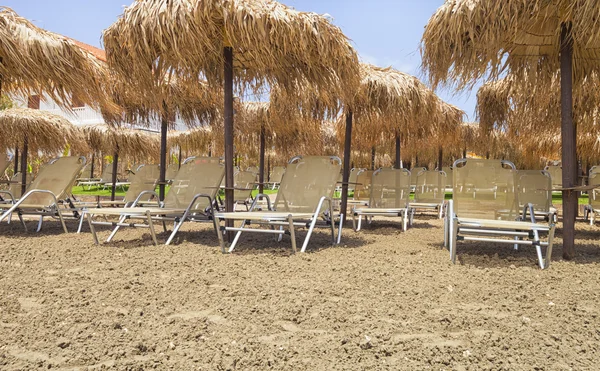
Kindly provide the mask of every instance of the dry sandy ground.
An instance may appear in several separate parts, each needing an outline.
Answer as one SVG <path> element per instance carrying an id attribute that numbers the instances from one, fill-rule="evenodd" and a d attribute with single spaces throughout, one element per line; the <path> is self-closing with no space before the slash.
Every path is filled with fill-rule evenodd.
<path id="1" fill-rule="evenodd" d="M 579 254 L 574 262 L 561 261 L 560 239 L 551 268 L 545 272 L 537 269 L 534 251 L 525 247 L 519 253 L 506 246 L 459 244 L 460 264 L 452 265 L 445 250 L 441 249 L 441 221 L 419 216 L 414 227 L 403 234 L 392 220 L 380 219 L 359 234 L 346 229 L 342 246 L 332 248 L 327 232 L 316 233 L 308 254 L 290 255 L 289 239 L 279 244 L 266 234 L 244 237 L 237 253 L 222 256 L 209 224 L 187 226 L 175 246 L 151 246 L 149 235 L 140 229 L 122 232 L 115 243 L 95 246 L 90 234 L 62 234 L 56 224 L 49 223 L 41 234 L 24 233 L 18 224 L 0 226 L 0 369 L 192 369 L 216 370 L 243 369 L 350 369 L 434 369 L 475 370 L 484 369 L 596 369 L 600 363 L 600 290 L 598 230 L 579 222 Z"/>

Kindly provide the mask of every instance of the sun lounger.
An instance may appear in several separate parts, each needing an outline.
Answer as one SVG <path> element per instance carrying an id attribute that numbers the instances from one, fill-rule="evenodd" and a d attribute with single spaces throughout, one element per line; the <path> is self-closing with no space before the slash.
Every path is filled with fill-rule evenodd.
<path id="1" fill-rule="evenodd" d="M 422 171 L 426 171 L 428 170 L 424 167 L 418 167 L 411 170 L 410 171 L 411 175 L 410 180 L 410 190 L 411 192 L 415 192 L 417 182 L 417 178 L 418 174 Z"/>
<path id="2" fill-rule="evenodd" d="M 217 213 L 215 217 L 217 224 L 222 220 L 241 221 L 239 227 L 222 227 L 220 231 L 227 232 L 232 231 L 237 233 L 228 251 L 233 251 L 243 232 L 255 232 L 276 234 L 280 237 L 286 233 L 283 228 L 288 228 L 291 238 L 293 251 L 296 251 L 295 231 L 297 227 L 307 227 L 308 231 L 300 252 L 305 252 L 314 229 L 320 220 L 324 221 L 323 225 L 331 230 L 332 238 L 335 244 L 335 220 L 341 216 L 333 214 L 332 199 L 341 165 L 341 160 L 337 157 L 321 156 L 299 156 L 290 160 L 280 186 L 275 203 L 271 204 L 267 195 L 261 195 L 257 195 L 253 204 L 248 212 L 239 212 Z M 257 201 L 262 196 L 267 199 L 268 211 L 257 211 Z M 219 234 L 220 243 L 223 251 L 225 251 L 225 244 L 222 233 Z M 338 233 L 338 243 L 341 236 L 341 224 Z M 251 228 L 252 224 L 266 229 Z"/>
<path id="3" fill-rule="evenodd" d="M 353 198 L 347 201 L 349 205 L 357 205 L 368 206 L 369 204 L 371 192 L 371 184 L 372 178 L 374 171 L 370 170 L 362 169 L 358 172 L 356 179 L 356 183 Z"/>
<path id="4" fill-rule="evenodd" d="M 165 179 L 167 182 L 171 182 L 176 176 L 179 169 L 179 164 L 170 164 L 167 168 L 166 170 Z"/>
<path id="5" fill-rule="evenodd" d="M 0 176 L 4 176 L 5 171 L 7 170 L 13 158 L 12 154 L 8 155 L 6 155 L 0 156 Z"/>
<path id="6" fill-rule="evenodd" d="M 584 211 L 584 216 L 586 220 L 590 219 L 590 225 L 594 225 L 596 220 L 596 215 L 600 213 L 600 188 L 595 188 L 588 191 L 589 198 L 588 205 L 585 206 Z M 591 172 L 587 183 L 591 186 L 600 186 L 600 173 L 591 173 Z"/>
<path id="7" fill-rule="evenodd" d="M 279 185 L 285 172 L 285 167 L 281 166 L 275 166 L 271 171 L 269 178 L 268 184 L 270 185 L 272 190 L 276 189 Z"/>
<path id="8" fill-rule="evenodd" d="M 234 176 L 234 209 L 238 204 L 244 205 L 247 212 L 248 210 L 249 204 L 252 200 L 252 192 L 256 183 L 256 174 L 250 171 L 238 171 Z"/>
<path id="9" fill-rule="evenodd" d="M 452 167 L 444 167 L 443 166 L 442 171 L 446 173 L 446 192 L 451 192 L 453 188 L 453 171 Z"/>
<path id="10" fill-rule="evenodd" d="M 551 258 L 555 226 L 553 219 L 547 224 L 537 223 L 533 204 L 527 204 L 521 213 L 519 206 L 518 193 L 515 189 L 516 173 L 514 165 L 508 161 L 495 160 L 461 159 L 454 162 L 454 184 L 453 199 L 449 201 L 444 226 L 444 244 L 449 248 L 451 260 L 456 262 L 457 241 L 461 240 L 512 244 L 516 250 L 520 245 L 535 246 L 539 264 L 542 269 L 549 267 Z M 506 184 L 506 190 L 498 191 L 497 183 Z M 476 189 L 467 187 L 471 184 L 482 185 Z M 542 254 L 542 247 L 546 247 L 545 258 Z M 547 236 L 547 240 L 543 241 L 542 236 Z"/>
<path id="11" fill-rule="evenodd" d="M 556 223 L 556 218 L 557 210 L 552 205 L 552 182 L 551 175 L 545 170 L 518 170 L 516 175 L 517 177 L 517 196 L 519 203 L 519 209 L 521 210 L 530 203 L 533 207 L 535 217 L 545 220 L 552 220 Z"/>
<path id="12" fill-rule="evenodd" d="M 100 225 L 115 227 L 107 240 L 109 243 L 121 227 L 149 228 L 154 245 L 158 244 L 154 227 L 154 222 L 161 222 L 165 227 L 165 222 L 175 222 L 173 230 L 165 244 L 169 245 L 183 224 L 187 222 L 210 221 L 214 212 L 214 201 L 224 174 L 224 166 L 220 163 L 219 158 L 209 157 L 200 157 L 187 159 L 177 174 L 163 203 L 156 207 L 149 207 L 139 206 L 135 201 L 131 206 L 124 208 L 100 208 L 90 209 L 85 212 L 95 243 L 99 244 L 95 226 Z M 119 222 L 93 221 L 94 216 L 119 217 Z M 152 194 L 157 198 L 156 193 L 147 191 L 143 194 Z M 138 220 L 139 222 L 126 222 L 129 220 Z"/>
<path id="13" fill-rule="evenodd" d="M 112 184 L 112 164 L 106 164 L 101 174 L 100 178 L 95 180 L 83 181 L 78 181 L 78 186 L 82 186 L 83 189 L 87 188 L 89 191 L 93 187 L 101 187 L 105 188 L 106 184 Z"/>
<path id="14" fill-rule="evenodd" d="M 413 202 L 409 202 L 409 206 L 411 214 L 410 224 L 412 224 L 412 220 L 414 213 L 417 209 L 433 210 L 437 211 L 439 219 L 441 219 L 443 215 L 443 209 L 445 201 L 446 173 L 442 171 L 421 171 L 417 176 L 417 180 Z"/>
<path id="15" fill-rule="evenodd" d="M 552 166 L 546 166 L 545 170 L 550 174 L 552 181 L 552 187 L 555 188 L 562 188 L 562 166 L 550 165 Z"/>
<path id="16" fill-rule="evenodd" d="M 384 168 L 378 170 L 373 173 L 371 184 L 371 195 L 368 207 L 364 206 L 355 206 L 352 211 L 353 217 L 353 225 L 355 232 L 360 230 L 363 216 L 370 220 L 375 216 L 398 217 L 402 217 L 402 229 L 406 232 L 409 219 L 409 208 L 410 186 L 411 172 L 405 169 L 398 169 Z"/>
<path id="17" fill-rule="evenodd" d="M 59 219 L 66 234 L 67 230 L 64 220 L 66 218 L 72 218 L 78 220 L 80 217 L 80 209 L 75 207 L 69 198 L 69 194 L 77 176 L 85 164 L 85 157 L 59 157 L 43 167 L 33 181 L 25 194 L 17 201 L 13 196 L 11 205 L 1 204 L 0 208 L 5 210 L 0 218 L 1 221 L 12 216 L 12 213 L 17 213 L 25 229 L 27 228 L 22 217 L 25 215 L 34 215 L 40 217 L 38 227 L 38 232 L 41 228 L 44 217 L 50 217 Z"/>

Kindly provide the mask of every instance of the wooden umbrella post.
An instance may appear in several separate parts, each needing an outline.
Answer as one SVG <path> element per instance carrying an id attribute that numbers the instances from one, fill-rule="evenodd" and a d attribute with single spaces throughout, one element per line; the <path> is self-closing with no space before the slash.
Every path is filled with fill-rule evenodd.
<path id="1" fill-rule="evenodd" d="M 374 145 L 371 149 L 371 170 L 375 170 L 376 154 L 376 149 Z"/>
<path id="2" fill-rule="evenodd" d="M 352 131 L 352 126 L 353 114 L 351 110 L 349 110 L 346 115 L 345 141 L 344 146 L 343 176 L 342 177 L 342 187 L 341 202 L 340 213 L 344 215 L 342 216 L 347 219 L 348 186 L 350 170 L 349 166 L 350 166 L 351 139 Z"/>
<path id="3" fill-rule="evenodd" d="M 234 152 L 233 129 L 234 124 L 233 99 L 233 48 L 227 45 L 224 49 L 224 128 L 225 160 L 225 190 L 226 212 L 234 212 L 234 173 L 233 168 Z M 227 226 L 233 226 L 231 218 L 226 220 Z M 230 243 L 233 237 L 233 233 L 228 233 L 227 236 Z"/>
<path id="4" fill-rule="evenodd" d="M 397 133 L 395 140 L 396 149 L 395 154 L 395 167 L 396 169 L 400 169 L 402 167 L 401 160 L 401 148 L 400 137 Z"/>
<path id="5" fill-rule="evenodd" d="M 116 189 L 117 178 L 118 168 L 118 147 L 113 156 L 112 171 L 112 178 L 111 197 L 111 201 L 115 201 Z"/>
<path id="6" fill-rule="evenodd" d="M 573 74 L 573 47 L 571 37 L 571 24 L 561 24 L 561 31 L 560 56 L 561 78 L 561 126 L 562 148 L 562 183 L 564 188 L 569 188 L 575 186 L 576 165 L 576 130 L 573 121 L 572 72 Z M 574 258 L 575 252 L 574 244 L 575 238 L 575 219 L 577 204 L 577 193 L 570 190 L 565 190 L 562 192 L 563 200 L 563 258 L 569 260 Z"/>
<path id="7" fill-rule="evenodd" d="M 181 146 L 179 146 L 178 157 L 178 169 L 182 168 L 181 167 L 182 161 L 182 150 Z"/>
<path id="8" fill-rule="evenodd" d="M 443 162 L 443 149 L 440 145 L 438 153 L 438 170 L 440 171 L 442 170 Z"/>
<path id="9" fill-rule="evenodd" d="M 95 156 L 95 152 L 93 152 L 92 154 L 91 161 L 90 167 L 91 165 L 90 174 L 90 178 L 94 179 L 94 168 Z"/>
<path id="10" fill-rule="evenodd" d="M 166 179 L 166 169 L 167 165 L 166 163 L 167 141 L 168 119 L 168 115 L 165 109 L 161 122 L 161 132 L 160 155 L 160 162 L 159 185 L 159 195 L 160 201 L 164 201 L 165 197 Z M 162 104 L 165 105 L 165 103 Z"/>
<path id="11" fill-rule="evenodd" d="M 27 180 L 28 160 L 28 138 L 26 135 L 24 138 L 23 145 L 23 149 L 21 157 L 21 195 L 25 195 L 27 183 L 26 180 Z"/>
<path id="12" fill-rule="evenodd" d="M 15 148 L 14 161 L 14 174 L 17 174 L 19 171 L 19 151 L 18 147 Z"/>
<path id="13" fill-rule="evenodd" d="M 264 183 L 265 179 L 264 175 L 265 171 L 265 132 L 264 125 L 261 125 L 260 136 L 260 142 L 259 165 L 259 193 L 263 194 L 264 188 Z"/>

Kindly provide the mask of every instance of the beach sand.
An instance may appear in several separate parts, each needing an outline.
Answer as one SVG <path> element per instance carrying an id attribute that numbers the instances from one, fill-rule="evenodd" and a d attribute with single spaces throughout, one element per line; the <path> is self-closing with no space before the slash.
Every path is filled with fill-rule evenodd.
<path id="1" fill-rule="evenodd" d="M 97 369 L 261 370 L 336 369 L 436 369 L 594 369 L 600 362 L 600 319 L 599 228 L 578 222 L 577 259 L 563 262 L 559 229 L 551 269 L 540 271 L 533 248 L 524 247 L 516 253 L 511 246 L 460 242 L 458 264 L 451 264 L 447 250 L 442 249 L 442 222 L 430 216 L 417 216 L 414 227 L 401 233 L 398 220 L 379 218 L 357 234 L 347 227 L 341 245 L 333 247 L 326 230 L 314 234 L 308 253 L 292 255 L 288 236 L 278 244 L 271 235 L 255 234 L 243 237 L 235 254 L 222 255 L 211 224 L 187 224 L 173 246 L 152 246 L 148 231 L 128 229 L 119 233 L 113 243 L 95 246 L 87 227 L 82 234 L 63 234 L 57 222 L 46 223 L 42 233 L 24 232 L 18 223 L 0 224 L 0 370 L 49 369 L 74 370 Z M 101 230 L 100 238 L 108 237 L 108 229 Z"/>

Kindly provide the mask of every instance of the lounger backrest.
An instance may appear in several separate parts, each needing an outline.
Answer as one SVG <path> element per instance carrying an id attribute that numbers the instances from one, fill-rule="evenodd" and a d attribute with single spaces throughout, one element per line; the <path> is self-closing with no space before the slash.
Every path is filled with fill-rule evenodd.
<path id="1" fill-rule="evenodd" d="M 12 155 L 6 156 L 8 155 L 3 155 L 1 156 L 0 157 L 0 176 L 3 176 L 5 171 L 6 171 L 10 164 L 12 160 Z"/>
<path id="2" fill-rule="evenodd" d="M 453 174 L 452 167 L 443 167 L 442 169 L 446 174 L 446 187 L 451 188 L 453 187 Z"/>
<path id="3" fill-rule="evenodd" d="M 558 188 L 562 187 L 562 166 L 557 166 L 553 165 L 551 166 L 547 166 L 545 170 L 549 172 L 551 176 L 552 180 L 552 186 Z"/>
<path id="4" fill-rule="evenodd" d="M 112 164 L 106 164 L 102 171 L 100 178 L 100 181 L 105 182 L 112 182 L 112 172 L 113 174 L 112 168 Z"/>
<path id="5" fill-rule="evenodd" d="M 252 190 L 255 184 L 256 180 L 256 174 L 250 171 L 238 171 L 234 176 L 234 188 L 236 188 L 234 191 L 234 201 L 244 201 L 251 197 Z M 245 188 L 247 190 L 241 190 Z"/>
<path id="6" fill-rule="evenodd" d="M 595 209 L 600 209 L 600 188 L 596 188 L 589 191 L 589 204 Z M 589 176 L 589 185 L 591 186 L 600 185 L 600 173 L 594 173 Z"/>
<path id="7" fill-rule="evenodd" d="M 446 179 L 446 173 L 442 171 L 421 171 L 417 176 L 417 182 L 415 190 L 415 197 L 414 195 L 415 202 L 424 203 L 442 203 L 445 197 Z"/>
<path id="8" fill-rule="evenodd" d="M 358 174 L 356 181 L 356 185 L 353 199 L 360 201 L 369 201 L 371 194 L 371 184 L 372 178 L 374 171 L 370 170 L 361 170 Z"/>
<path id="9" fill-rule="evenodd" d="M 405 208 L 409 202 L 411 182 L 411 172 L 406 169 L 400 169 L 382 168 L 373 173 L 371 184 L 371 197 L 369 205 L 370 208 L 396 209 L 401 208 Z"/>
<path id="10" fill-rule="evenodd" d="M 356 168 L 352 168 L 350 171 L 349 177 L 349 181 L 348 190 L 351 191 L 355 190 L 356 185 L 357 181 L 357 177 L 359 172 L 364 169 Z"/>
<path id="11" fill-rule="evenodd" d="M 455 162 L 453 167 L 454 175 L 453 197 L 454 203 L 454 211 L 460 218 L 515 220 L 519 213 L 515 188 L 516 172 L 513 164 L 508 161 L 471 159 L 462 159 Z"/>
<path id="12" fill-rule="evenodd" d="M 92 168 L 91 164 L 86 164 L 82 171 L 79 175 L 79 178 L 84 179 L 88 179 L 92 178 L 91 173 Z"/>
<path id="13" fill-rule="evenodd" d="M 178 209 L 184 209 L 188 207 L 196 194 L 207 194 L 214 199 L 219 189 L 219 185 L 223 179 L 225 172 L 224 166 L 220 163 L 219 158 L 211 157 L 199 157 L 188 159 L 181 167 L 178 172 L 165 199 L 164 204 L 165 208 Z M 209 206 L 207 198 L 200 198 L 192 208 L 195 210 L 203 210 Z"/>
<path id="14" fill-rule="evenodd" d="M 142 192 L 149 191 L 154 191 L 158 182 L 160 175 L 160 169 L 158 165 L 140 165 L 134 170 L 135 174 L 132 174 L 129 188 L 124 197 L 124 201 L 129 202 L 134 201 Z M 148 201 L 153 197 L 149 195 L 142 198 L 141 201 Z"/>
<path id="15" fill-rule="evenodd" d="M 280 183 L 285 172 L 285 167 L 277 166 L 271 170 L 270 179 L 268 180 L 272 183 Z"/>
<path id="16" fill-rule="evenodd" d="M 332 198 L 341 167 L 341 159 L 331 156 L 307 156 L 305 157 L 297 157 L 291 160 L 282 179 L 280 187 L 273 207 L 278 211 L 305 213 L 314 213 L 322 196 Z M 324 203 L 320 211 L 324 211 L 329 205 Z"/>
<path id="17" fill-rule="evenodd" d="M 179 165 L 177 164 L 172 164 L 167 167 L 165 176 L 166 180 L 173 180 L 176 176 L 179 169 Z"/>
<path id="18" fill-rule="evenodd" d="M 61 157 L 43 166 L 31 184 L 28 190 L 43 190 L 52 192 L 58 200 L 65 199 L 71 190 L 76 178 L 85 164 L 85 157 L 68 156 L 66 157 Z M 45 193 L 34 193 L 23 202 L 22 206 L 32 205 L 49 206 L 55 204 L 52 196 Z"/>
<path id="19" fill-rule="evenodd" d="M 428 170 L 424 167 L 416 167 L 418 168 L 414 168 L 410 171 L 411 175 L 410 182 L 410 186 L 416 186 L 417 182 L 417 177 L 419 172 L 423 171 L 427 171 Z"/>
<path id="20" fill-rule="evenodd" d="M 256 176 L 259 172 L 259 168 L 256 166 L 249 166 L 251 167 L 247 167 L 246 171 L 249 172 L 251 172 L 255 174 Z"/>
<path id="21" fill-rule="evenodd" d="M 16 198 L 20 198 L 22 195 L 22 188 L 21 184 L 22 180 L 22 173 L 18 172 L 18 173 L 14 174 L 11 179 L 10 181 L 9 190 L 15 199 Z M 32 178 L 32 177 L 31 173 L 27 173 L 26 178 L 26 189 L 30 189 Z"/>
<path id="22" fill-rule="evenodd" d="M 552 183 L 551 176 L 546 170 L 517 170 L 517 200 L 518 198 L 520 208 L 530 203 L 534 206 L 534 211 L 549 212 L 552 201 Z"/>

